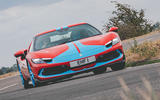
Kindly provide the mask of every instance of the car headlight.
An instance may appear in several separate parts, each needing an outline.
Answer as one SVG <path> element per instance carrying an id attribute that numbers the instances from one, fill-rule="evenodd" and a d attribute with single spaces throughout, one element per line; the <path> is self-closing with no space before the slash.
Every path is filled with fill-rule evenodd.
<path id="1" fill-rule="evenodd" d="M 120 41 L 119 37 L 118 37 L 114 38 L 114 39 L 110 41 L 105 44 L 106 47 L 110 47 L 114 45 L 115 45 L 120 42 Z"/>
<path id="2" fill-rule="evenodd" d="M 117 36 L 117 38 L 114 38 L 112 41 L 112 45 L 115 45 L 120 42 L 120 40 Z"/>
<path id="3" fill-rule="evenodd" d="M 32 62 L 36 64 L 40 64 L 52 61 L 52 58 L 35 58 L 37 59 L 32 59 Z"/>

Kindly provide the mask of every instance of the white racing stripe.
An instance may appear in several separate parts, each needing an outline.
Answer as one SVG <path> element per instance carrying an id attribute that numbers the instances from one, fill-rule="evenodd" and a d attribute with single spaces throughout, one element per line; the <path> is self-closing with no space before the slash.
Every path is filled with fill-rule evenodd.
<path id="1" fill-rule="evenodd" d="M 0 89 L 0 91 L 4 90 L 10 87 L 12 87 L 18 84 L 13 84 L 8 86 L 7 86 Z"/>

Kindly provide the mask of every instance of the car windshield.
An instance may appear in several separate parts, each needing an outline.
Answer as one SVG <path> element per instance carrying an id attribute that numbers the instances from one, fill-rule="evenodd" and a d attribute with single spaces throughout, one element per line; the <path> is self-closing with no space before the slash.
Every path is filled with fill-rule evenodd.
<path id="1" fill-rule="evenodd" d="M 86 38 L 93 36 L 102 34 L 102 33 L 92 26 L 88 24 L 84 24 L 76 26 L 66 28 L 59 30 L 51 32 L 35 37 L 34 44 L 34 48 L 33 48 L 34 50 L 32 51 L 36 51 L 51 47 L 66 43 L 73 41 L 74 41 Z"/>

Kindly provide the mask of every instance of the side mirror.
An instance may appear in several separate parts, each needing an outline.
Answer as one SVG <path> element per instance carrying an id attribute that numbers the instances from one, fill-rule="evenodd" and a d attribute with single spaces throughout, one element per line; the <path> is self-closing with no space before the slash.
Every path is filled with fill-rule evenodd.
<path id="1" fill-rule="evenodd" d="M 111 27 L 109 30 L 109 32 L 118 32 L 118 27 Z"/>
<path id="2" fill-rule="evenodd" d="M 21 56 L 22 57 L 26 55 L 27 49 L 23 50 L 21 50 L 15 53 L 14 56 L 16 57 L 20 57 Z"/>

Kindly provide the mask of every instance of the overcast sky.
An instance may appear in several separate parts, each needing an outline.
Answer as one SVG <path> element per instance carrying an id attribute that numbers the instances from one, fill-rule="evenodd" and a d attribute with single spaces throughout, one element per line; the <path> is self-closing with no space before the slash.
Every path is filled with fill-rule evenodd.
<path id="1" fill-rule="evenodd" d="M 111 16 L 112 16 L 111 12 L 115 9 L 113 4 L 109 2 L 112 0 L 0 0 L 0 54 L 0 66 L 10 66 L 14 64 L 15 63 L 15 59 L 13 56 L 14 52 L 18 50 L 27 48 L 35 34 L 59 27 L 65 26 L 69 24 L 73 24 L 81 22 L 87 22 L 93 25 L 99 29 L 102 29 L 102 27 L 106 20 Z M 139 9 L 143 8 L 146 12 L 146 17 L 153 21 L 154 22 L 160 21 L 160 12 L 159 14 L 160 5 L 159 7 L 160 1 L 158 0 L 116 0 L 122 3 L 126 3 L 131 5 L 133 7 Z"/>

